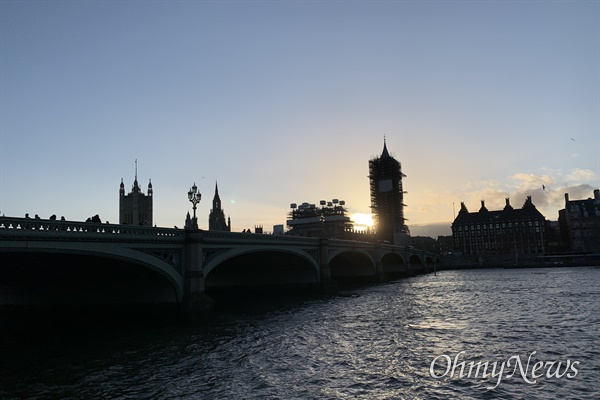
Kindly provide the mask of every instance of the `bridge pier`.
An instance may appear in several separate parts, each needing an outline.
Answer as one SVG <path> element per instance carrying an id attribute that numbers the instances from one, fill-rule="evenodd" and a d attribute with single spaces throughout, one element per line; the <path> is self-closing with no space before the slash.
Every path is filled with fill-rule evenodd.
<path id="1" fill-rule="evenodd" d="M 185 248 L 184 283 L 183 310 L 186 318 L 196 319 L 205 315 L 214 308 L 214 303 L 212 299 L 205 294 L 205 278 L 203 272 L 203 254 L 202 250 L 203 242 L 203 231 L 198 229 L 189 229 L 185 231 Z"/>
<path id="2" fill-rule="evenodd" d="M 321 238 L 319 241 L 319 263 L 320 277 L 319 275 L 321 289 L 327 292 L 335 291 L 337 287 L 337 283 L 331 278 L 331 272 L 328 260 L 329 240 L 325 238 Z"/>
<path id="3" fill-rule="evenodd" d="M 382 255 L 381 242 L 377 242 L 375 245 L 375 250 L 373 254 L 375 263 L 375 271 L 377 279 L 381 282 L 386 282 L 390 280 L 389 276 L 384 270 L 382 259 Z"/>

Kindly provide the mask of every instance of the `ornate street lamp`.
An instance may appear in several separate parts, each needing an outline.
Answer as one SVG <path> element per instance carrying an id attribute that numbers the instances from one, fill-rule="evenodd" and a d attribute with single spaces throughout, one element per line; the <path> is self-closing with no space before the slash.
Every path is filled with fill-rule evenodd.
<path id="1" fill-rule="evenodd" d="M 188 199 L 193 205 L 193 211 L 192 228 L 194 229 L 198 229 L 198 226 L 196 214 L 196 207 L 199 202 L 200 204 L 201 197 L 201 193 L 199 192 L 197 187 L 195 183 L 194 184 L 188 193 Z"/>

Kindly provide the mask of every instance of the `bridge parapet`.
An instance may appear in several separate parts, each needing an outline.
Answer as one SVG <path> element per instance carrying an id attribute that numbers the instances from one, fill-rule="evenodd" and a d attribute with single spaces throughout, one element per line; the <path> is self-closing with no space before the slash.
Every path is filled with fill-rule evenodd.
<path id="1" fill-rule="evenodd" d="M 303 237 L 291 235 L 279 235 L 259 234 L 234 232 L 212 231 L 203 231 L 203 236 L 204 242 L 236 243 L 240 243 L 242 242 L 246 244 L 259 243 L 265 244 L 267 242 L 277 243 L 279 245 L 291 244 L 294 245 L 304 244 L 309 245 L 318 245 L 319 238 L 307 237 Z"/>
<path id="2" fill-rule="evenodd" d="M 9 217 L 0 217 L 0 237 L 9 239 L 32 238 L 40 237 L 47 238 L 51 235 L 55 238 L 82 240 L 128 240 L 135 239 L 139 240 L 166 239 L 171 238 L 183 241 L 186 231 L 169 228 L 160 228 L 126 225 L 51 220 Z"/>

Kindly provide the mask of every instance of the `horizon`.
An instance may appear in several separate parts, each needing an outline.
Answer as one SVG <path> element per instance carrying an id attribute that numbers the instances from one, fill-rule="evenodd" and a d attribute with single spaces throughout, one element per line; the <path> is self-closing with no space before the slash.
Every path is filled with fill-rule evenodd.
<path id="1" fill-rule="evenodd" d="M 197 211 L 200 228 L 206 228 L 216 181 L 224 210 L 236 232 L 262 224 L 266 231 L 286 221 L 289 204 L 343 198 L 350 214 L 370 214 L 368 160 L 381 154 L 385 135 L 389 152 L 403 165 L 407 225 L 414 237 L 424 232 L 449 232 L 461 202 L 474 211 L 483 199 L 489 209 L 501 209 L 507 197 L 516 209 L 529 195 L 546 220 L 556 220 L 567 192 L 571 199 L 588 199 L 600 182 L 600 3 L 588 2 L 302 2 L 276 3 L 266 2 L 33 2 L 2 1 L 0 9 L 0 212 L 9 216 L 39 215 L 44 219 L 53 214 L 83 221 L 96 213 L 105 221 L 118 221 L 118 189 L 122 178 L 127 192 L 133 184 L 135 159 L 139 184 L 144 191 L 151 178 L 154 189 L 154 224 L 164 227 L 181 226 L 191 206 L 185 194 L 195 182 L 203 196 Z"/>

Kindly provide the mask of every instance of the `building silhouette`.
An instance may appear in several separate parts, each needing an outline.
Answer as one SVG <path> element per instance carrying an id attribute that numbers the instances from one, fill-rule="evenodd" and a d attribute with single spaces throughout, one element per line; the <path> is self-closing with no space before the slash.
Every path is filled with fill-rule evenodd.
<path id="1" fill-rule="evenodd" d="M 229 216 L 226 223 L 224 212 L 221 206 L 221 200 L 218 191 L 218 186 L 216 181 L 215 186 L 215 194 L 213 198 L 213 206 L 210 211 L 209 218 L 209 230 L 218 231 L 231 231 L 231 222 Z"/>
<path id="2" fill-rule="evenodd" d="M 565 208 L 559 211 L 559 223 L 562 239 L 571 251 L 580 253 L 591 252 L 597 253 L 600 252 L 600 189 L 594 189 L 594 198 L 590 198 L 583 200 L 570 200 L 568 193 L 565 193 Z"/>
<path id="3" fill-rule="evenodd" d="M 398 245 L 409 245 L 409 232 L 404 215 L 404 209 L 405 205 L 403 201 L 405 192 L 403 191 L 402 178 L 406 177 L 401 170 L 401 163 L 391 156 L 387 150 L 385 138 L 384 139 L 384 146 L 381 156 L 369 160 L 369 170 L 371 205 L 371 210 L 373 217 L 375 230 L 379 239 L 385 241 Z"/>
<path id="4" fill-rule="evenodd" d="M 293 203 L 289 206 L 292 210 L 289 214 L 289 218 L 286 223 L 289 228 L 288 234 L 292 235 L 313 237 L 332 238 L 345 238 L 348 232 L 353 232 L 353 225 L 346 209 L 344 200 L 334 199 L 330 201 L 321 200 L 319 206 L 305 202 L 299 205 Z"/>
<path id="5" fill-rule="evenodd" d="M 127 194 L 125 194 L 125 187 L 122 178 L 121 180 L 119 194 L 119 223 L 122 224 L 139 225 L 152 226 L 153 222 L 153 190 L 151 180 L 149 182 L 147 191 L 147 195 L 143 193 L 139 186 L 137 176 L 137 160 L 136 162 L 136 170 L 134 182 L 131 191 Z"/>
<path id="6" fill-rule="evenodd" d="M 454 250 L 466 255 L 532 255 L 543 255 L 547 246 L 546 219 L 537 209 L 531 199 L 528 195 L 521 209 L 513 209 L 508 198 L 505 199 L 506 205 L 502 210 L 490 211 L 485 207 L 485 202 L 481 200 L 481 207 L 478 212 L 469 212 L 465 204 L 461 202 L 461 208 L 452 225 L 452 234 L 454 242 Z"/>

